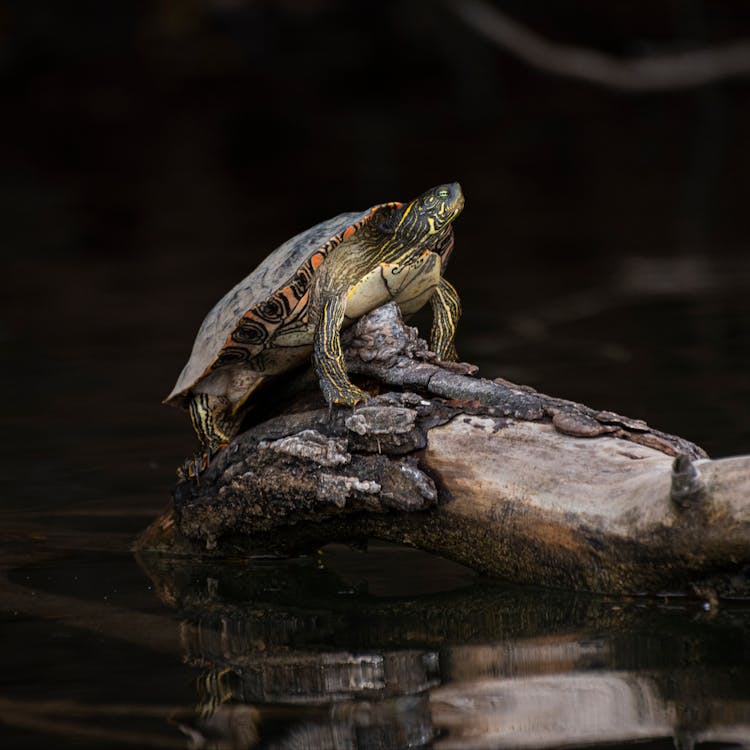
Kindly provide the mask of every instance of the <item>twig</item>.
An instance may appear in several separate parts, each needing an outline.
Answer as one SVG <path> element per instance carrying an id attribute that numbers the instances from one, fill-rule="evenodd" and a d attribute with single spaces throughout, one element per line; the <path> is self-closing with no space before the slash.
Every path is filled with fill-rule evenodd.
<path id="1" fill-rule="evenodd" d="M 448 6 L 473 29 L 502 48 L 536 68 L 553 74 L 574 78 L 621 91 L 638 92 L 649 92 L 689 88 L 732 77 L 750 74 L 750 42 L 740 41 L 689 51 L 628 60 L 622 60 L 591 49 L 552 42 L 527 28 L 483 0 L 449 0 Z"/>

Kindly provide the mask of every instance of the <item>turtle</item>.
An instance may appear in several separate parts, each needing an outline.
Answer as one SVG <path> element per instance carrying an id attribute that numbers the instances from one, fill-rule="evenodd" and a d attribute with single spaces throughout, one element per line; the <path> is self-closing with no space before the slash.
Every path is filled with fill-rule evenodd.
<path id="1" fill-rule="evenodd" d="M 354 407 L 370 396 L 351 382 L 347 374 L 340 341 L 340 331 L 366 313 L 389 301 L 395 301 L 407 317 L 430 301 L 434 318 L 429 346 L 442 360 L 457 360 L 453 337 L 461 311 L 459 295 L 443 274 L 454 243 L 452 223 L 464 206 L 462 188 L 457 182 L 436 186 L 408 203 L 392 202 L 377 204 L 363 211 L 343 213 L 314 226 L 284 242 L 213 306 L 200 327 L 187 362 L 164 403 L 188 410 L 200 447 L 194 464 L 187 462 L 178 475 L 196 474 L 238 434 L 248 399 L 264 380 L 283 373 L 312 358 L 322 393 L 329 405 Z"/>

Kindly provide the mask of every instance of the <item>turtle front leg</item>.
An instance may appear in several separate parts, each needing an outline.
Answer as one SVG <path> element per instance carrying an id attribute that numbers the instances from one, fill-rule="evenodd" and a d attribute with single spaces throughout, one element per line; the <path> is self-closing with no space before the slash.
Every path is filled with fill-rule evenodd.
<path id="1" fill-rule="evenodd" d="M 178 471 L 178 475 L 182 480 L 199 475 L 201 471 L 205 470 L 213 456 L 220 450 L 225 447 L 238 432 L 241 420 L 241 416 L 233 414 L 231 406 L 226 398 L 202 393 L 195 393 L 188 404 L 189 415 L 200 446 L 199 451 L 192 459 L 188 459 Z"/>
<path id="2" fill-rule="evenodd" d="M 442 361 L 457 361 L 458 357 L 454 343 L 454 338 L 457 324 L 461 314 L 461 305 L 459 296 L 455 289 L 445 278 L 441 277 L 440 282 L 430 300 L 433 313 L 433 324 L 430 337 L 430 347 Z"/>
<path id="3" fill-rule="evenodd" d="M 337 404 L 353 406 L 368 399 L 369 394 L 355 386 L 350 380 L 347 374 L 340 339 L 340 330 L 343 323 L 346 304 L 346 294 L 327 296 L 321 300 L 314 337 L 313 362 L 323 394 L 329 405 Z"/>

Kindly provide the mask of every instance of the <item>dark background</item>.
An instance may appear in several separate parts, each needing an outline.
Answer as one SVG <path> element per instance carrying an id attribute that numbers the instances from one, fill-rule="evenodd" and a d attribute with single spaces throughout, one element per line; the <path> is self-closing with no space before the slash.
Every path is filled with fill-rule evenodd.
<path id="1" fill-rule="evenodd" d="M 1 329 L 6 503 L 19 510 L 74 505 L 155 510 L 167 499 L 175 467 L 194 447 L 186 415 L 160 405 L 188 355 L 198 325 L 212 304 L 276 245 L 318 220 L 386 200 L 407 200 L 433 184 L 458 179 L 468 196 L 449 276 L 462 294 L 465 312 L 458 336 L 459 352 L 489 376 L 504 376 L 551 393 L 628 414 L 701 443 L 715 456 L 750 450 L 748 419 L 750 321 L 747 200 L 750 183 L 750 84 L 740 77 L 678 92 L 624 93 L 534 70 L 465 26 L 448 3 L 411 0 L 372 3 L 163 0 L 159 2 L 5 2 L 0 13 L 2 91 L 0 202 L 6 305 Z M 590 47 L 623 58 L 675 52 L 750 36 L 750 6 L 743 0 L 668 2 L 507 2 L 495 5 L 553 41 Z"/>
<path id="2" fill-rule="evenodd" d="M 448 275 L 462 295 L 464 312 L 457 339 L 459 353 L 489 377 L 501 376 L 553 394 L 626 414 L 696 441 L 715 456 L 750 452 L 750 221 L 750 78 L 737 77 L 683 90 L 629 94 L 535 70 L 465 25 L 448 2 L 413 0 L 375 2 L 210 0 L 14 0 L 0 4 L 0 231 L 3 313 L 0 319 L 0 644 L 0 746 L 16 749 L 100 747 L 85 730 L 110 728 L 120 742 L 149 716 L 155 739 L 179 740 L 165 705 L 195 706 L 199 668 L 188 662 L 172 591 L 161 600 L 129 551 L 133 539 L 167 503 L 178 465 L 195 447 L 187 415 L 162 405 L 189 353 L 196 330 L 210 306 L 278 244 L 323 218 L 390 200 L 407 200 L 436 184 L 459 179 L 467 198 Z M 425 554 L 374 544 L 367 553 L 330 549 L 307 561 L 242 563 L 256 588 L 240 619 L 282 635 L 291 621 L 300 640 L 338 653 L 341 631 L 320 635 L 316 624 L 351 611 L 346 643 L 367 645 L 372 623 L 359 614 L 360 601 L 402 599 L 427 619 L 466 618 L 466 634 L 439 641 L 449 672 L 451 647 L 465 660 L 465 643 L 521 643 L 513 674 L 546 672 L 556 652 L 567 673 L 571 654 L 584 654 L 578 670 L 626 669 L 687 687 L 668 699 L 696 722 L 722 721 L 722 701 L 729 701 L 728 727 L 746 726 L 747 619 L 665 605 L 658 618 L 633 619 L 625 636 L 607 614 L 602 625 L 587 597 L 530 590 L 518 594 L 498 583 L 474 605 L 473 573 Z M 495 6 L 552 41 L 589 47 L 621 59 L 680 52 L 750 37 L 748 0 L 584 0 L 495 2 Z M 382 641 L 395 649 L 415 649 L 407 623 L 387 620 Z M 37 706 L 55 700 L 61 719 L 82 725 L 41 726 Z M 484 680 L 490 651 L 482 645 L 465 673 Z M 216 589 L 215 578 L 183 574 L 198 591 Z M 107 705 L 132 705 L 132 711 L 107 717 Z M 588 657 L 597 642 L 611 659 Z M 459 593 L 433 602 L 430 597 L 449 588 Z M 279 596 L 292 610 L 265 607 Z"/>

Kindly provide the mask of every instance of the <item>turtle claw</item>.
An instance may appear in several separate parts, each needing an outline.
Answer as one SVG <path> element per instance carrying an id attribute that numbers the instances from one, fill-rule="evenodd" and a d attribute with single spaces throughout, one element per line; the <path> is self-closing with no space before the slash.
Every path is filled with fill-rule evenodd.
<path id="1" fill-rule="evenodd" d="M 352 385 L 350 387 L 343 389 L 337 391 L 331 401 L 336 405 L 354 408 L 359 404 L 365 402 L 370 398 L 370 394 Z"/>
<path id="2" fill-rule="evenodd" d="M 179 481 L 183 482 L 195 479 L 198 484 L 200 484 L 200 474 L 207 469 L 214 452 L 207 451 L 205 452 L 197 452 L 190 458 L 186 459 L 184 463 L 177 469 L 177 476 Z"/>
<path id="3" fill-rule="evenodd" d="M 366 402 L 370 397 L 369 393 L 357 387 L 350 383 L 340 385 L 332 382 L 328 382 L 321 380 L 321 389 L 329 408 L 329 414 L 333 412 L 334 407 L 346 407 L 353 408 L 358 404 Z"/>
<path id="4" fill-rule="evenodd" d="M 220 450 L 226 447 L 228 443 L 223 442 L 207 447 L 202 451 L 198 451 L 191 457 L 185 460 L 183 464 L 177 469 L 177 477 L 180 482 L 187 481 L 194 479 L 200 484 L 200 474 L 207 470 L 212 460 Z"/>
<path id="5" fill-rule="evenodd" d="M 321 381 L 321 386 L 328 407 L 327 412 L 327 420 L 328 424 L 332 424 L 339 416 L 343 410 L 350 410 L 355 411 L 357 406 L 364 403 L 371 398 L 371 395 L 367 392 L 358 388 L 352 384 L 341 387 L 331 385 L 326 388 Z"/>

